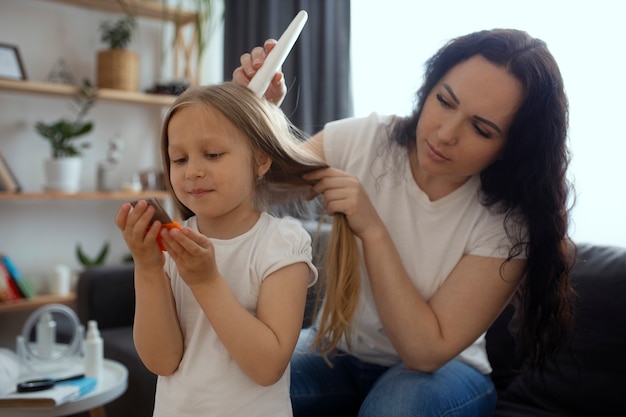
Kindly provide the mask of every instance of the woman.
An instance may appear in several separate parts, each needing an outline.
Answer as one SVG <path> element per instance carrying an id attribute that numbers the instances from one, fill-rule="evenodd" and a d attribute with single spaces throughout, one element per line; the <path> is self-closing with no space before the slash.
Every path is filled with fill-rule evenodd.
<path id="1" fill-rule="evenodd" d="M 529 359 L 528 366 L 542 366 L 555 355 L 569 330 L 572 317 L 572 292 L 568 277 L 572 262 L 568 236 L 568 185 L 565 174 L 570 159 L 566 147 L 568 106 L 558 65 L 544 43 L 519 30 L 491 30 L 468 34 L 448 42 L 428 62 L 413 114 L 405 118 L 378 115 L 332 122 L 305 144 L 331 166 L 305 175 L 305 179 L 317 182 L 313 191 L 323 195 L 325 207 L 331 213 L 344 213 L 362 248 L 358 303 L 344 331 L 334 331 L 340 307 L 323 310 L 314 327 L 303 332 L 291 363 L 291 396 L 295 416 L 326 415 L 395 416 L 492 415 L 496 400 L 484 338 L 487 329 L 512 299 L 516 307 L 521 353 Z M 241 66 L 232 73 L 235 81 L 246 85 L 275 43 L 271 41 L 241 57 Z M 281 75 L 277 73 L 265 97 L 279 103 L 286 90 Z M 325 362 L 324 352 L 330 352 L 331 367 Z M 348 294 L 344 303 L 351 303 L 352 297 Z"/>

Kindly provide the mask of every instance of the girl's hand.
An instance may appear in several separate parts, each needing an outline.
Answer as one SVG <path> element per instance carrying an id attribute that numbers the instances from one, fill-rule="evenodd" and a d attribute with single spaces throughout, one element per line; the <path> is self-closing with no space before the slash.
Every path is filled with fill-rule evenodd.
<path id="1" fill-rule="evenodd" d="M 134 208 L 128 203 L 124 203 L 120 208 L 115 219 L 116 224 L 121 231 L 124 239 L 133 257 L 135 264 L 147 269 L 157 269 L 161 270 L 164 264 L 165 257 L 159 247 L 156 239 L 161 228 L 161 222 L 155 221 L 150 227 L 149 224 L 155 211 L 154 207 L 150 206 L 147 202 L 142 200 L 138 202 Z"/>
<path id="2" fill-rule="evenodd" d="M 370 232 L 373 232 L 384 226 L 370 200 L 360 182 L 357 178 L 343 171 L 333 168 L 327 168 L 307 173 L 302 177 L 307 180 L 316 181 L 318 182 L 312 187 L 314 192 L 323 196 L 325 209 L 331 214 L 342 213 L 346 215 L 353 232 L 362 239 Z"/>
<path id="3" fill-rule="evenodd" d="M 247 86 L 260 67 L 262 66 L 268 54 L 275 46 L 277 41 L 273 39 L 267 39 L 262 47 L 256 47 L 249 53 L 244 53 L 240 58 L 241 66 L 237 67 L 233 72 L 233 81 L 241 85 Z M 279 106 L 282 102 L 287 91 L 283 73 L 279 70 L 274 76 L 264 95 L 267 100 Z"/>
<path id="4" fill-rule="evenodd" d="M 209 284 L 220 277 L 215 258 L 214 247 L 210 239 L 203 235 L 183 226 L 182 230 L 174 229 L 169 230 L 164 228 L 161 231 L 161 241 L 178 268 L 179 273 L 187 285 L 191 288 L 197 285 Z"/>

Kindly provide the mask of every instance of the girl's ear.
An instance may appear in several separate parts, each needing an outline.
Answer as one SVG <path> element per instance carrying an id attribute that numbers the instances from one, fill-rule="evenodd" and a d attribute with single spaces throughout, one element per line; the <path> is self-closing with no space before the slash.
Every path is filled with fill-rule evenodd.
<path id="1" fill-rule="evenodd" d="M 272 163 L 272 161 L 268 155 L 261 153 L 257 158 L 257 170 L 256 175 L 259 176 L 264 176 L 269 170 Z"/>

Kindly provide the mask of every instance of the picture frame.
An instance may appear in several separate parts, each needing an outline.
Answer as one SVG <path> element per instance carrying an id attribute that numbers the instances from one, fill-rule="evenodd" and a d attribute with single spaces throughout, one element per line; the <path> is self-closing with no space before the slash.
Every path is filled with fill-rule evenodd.
<path id="1" fill-rule="evenodd" d="M 16 80 L 26 80 L 27 78 L 26 73 L 18 47 L 14 45 L 0 43 L 0 78 Z"/>

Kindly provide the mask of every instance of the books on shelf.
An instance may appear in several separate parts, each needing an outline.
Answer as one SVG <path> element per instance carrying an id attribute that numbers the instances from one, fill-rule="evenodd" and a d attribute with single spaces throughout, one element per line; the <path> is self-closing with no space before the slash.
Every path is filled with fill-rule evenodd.
<path id="1" fill-rule="evenodd" d="M 30 283 L 22 275 L 20 271 L 6 254 L 0 253 L 0 302 L 32 298 L 36 295 L 34 290 Z"/>
<path id="2" fill-rule="evenodd" d="M 0 151 L 0 192 L 7 192 L 11 193 L 20 192 L 22 188 L 2 153 Z"/>

